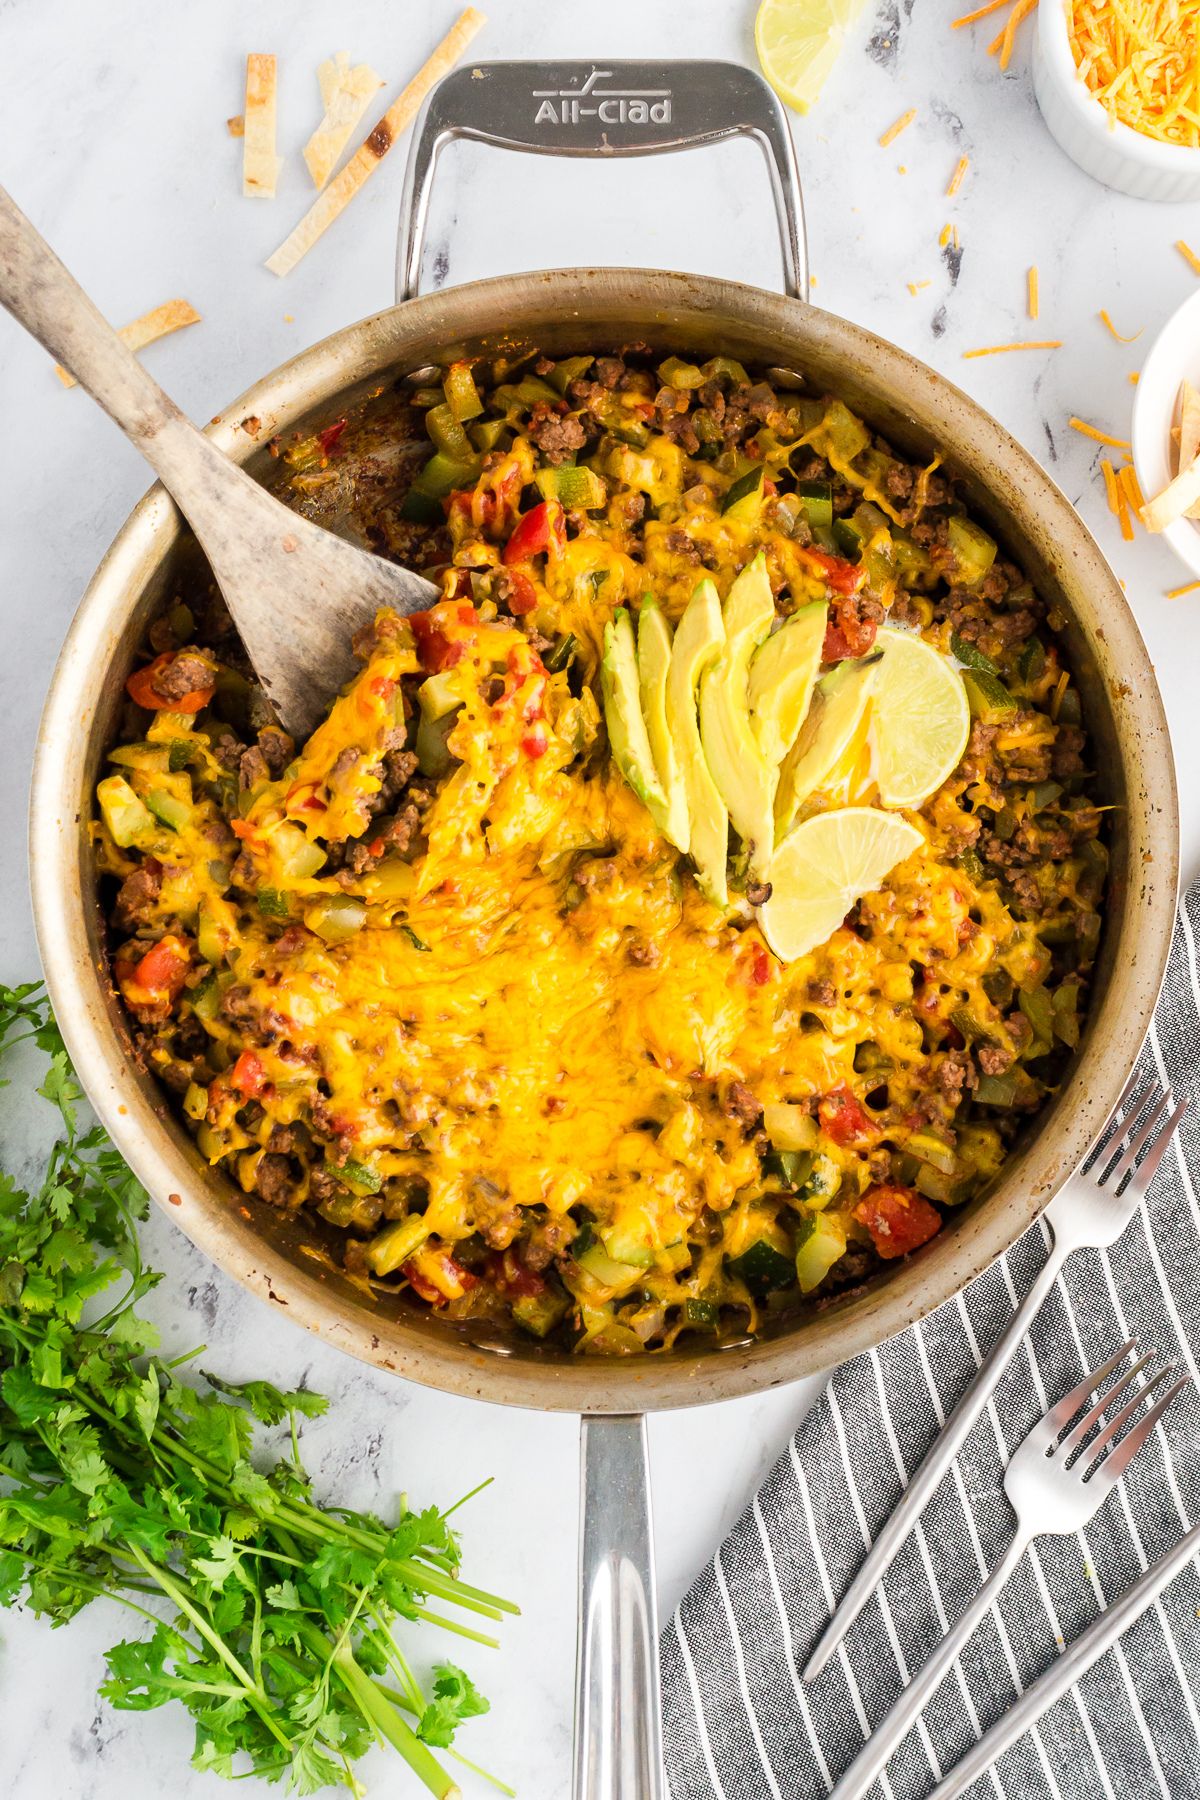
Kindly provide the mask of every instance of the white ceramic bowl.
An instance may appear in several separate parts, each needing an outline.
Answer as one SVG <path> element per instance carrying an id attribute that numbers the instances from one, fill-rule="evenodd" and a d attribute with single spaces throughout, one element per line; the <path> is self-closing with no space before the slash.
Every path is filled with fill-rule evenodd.
<path id="1" fill-rule="evenodd" d="M 1135 391 L 1131 435 L 1132 456 L 1142 495 L 1150 499 L 1167 485 L 1175 472 L 1175 446 L 1171 428 L 1176 424 L 1180 385 L 1185 378 L 1200 388 L 1200 290 L 1174 312 L 1156 338 L 1144 362 Z M 1182 517 L 1160 534 L 1196 578 L 1200 576 L 1200 522 Z"/>
<path id="2" fill-rule="evenodd" d="M 1066 0 L 1041 0 L 1036 16 L 1037 30 L 1033 55 L 1033 85 L 1046 125 L 1061 147 L 1087 173 L 1108 186 L 1139 198 L 1174 202 L 1200 199 L 1200 149 L 1166 144 L 1113 121 L 1078 74 L 1068 39 Z"/>

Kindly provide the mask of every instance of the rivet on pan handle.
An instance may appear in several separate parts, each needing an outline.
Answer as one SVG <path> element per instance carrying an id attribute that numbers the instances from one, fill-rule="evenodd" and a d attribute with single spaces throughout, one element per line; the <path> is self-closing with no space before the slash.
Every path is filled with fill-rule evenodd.
<path id="1" fill-rule="evenodd" d="M 785 292 L 796 298 L 807 298 L 807 257 L 802 199 L 790 129 L 778 99 L 762 77 L 736 64 L 718 61 L 653 61 L 609 59 L 602 63 L 511 61 L 467 65 L 446 77 L 430 94 L 415 129 L 407 167 L 400 222 L 397 269 L 397 301 L 413 298 L 419 291 L 421 261 L 430 190 L 437 158 L 444 144 L 462 137 L 504 148 L 560 156 L 608 157 L 664 153 L 744 135 L 758 142 L 767 160 L 780 234 Z"/>

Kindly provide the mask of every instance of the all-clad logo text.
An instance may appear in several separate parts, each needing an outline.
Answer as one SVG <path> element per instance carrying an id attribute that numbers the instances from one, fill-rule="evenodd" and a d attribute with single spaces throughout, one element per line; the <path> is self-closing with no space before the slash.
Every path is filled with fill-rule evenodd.
<path id="1" fill-rule="evenodd" d="M 605 124 L 667 124 L 672 120 L 672 95 L 670 89 L 602 89 L 596 83 L 612 79 L 613 72 L 594 69 L 581 86 L 575 89 L 549 90 L 533 90 L 533 98 L 538 104 L 534 122 L 570 126 L 595 117 Z"/>

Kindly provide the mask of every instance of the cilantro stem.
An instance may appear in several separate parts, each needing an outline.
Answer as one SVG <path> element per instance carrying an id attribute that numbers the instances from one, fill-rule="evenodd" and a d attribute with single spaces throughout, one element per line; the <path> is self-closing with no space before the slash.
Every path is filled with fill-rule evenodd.
<path id="1" fill-rule="evenodd" d="M 399 1751 L 417 1776 L 438 1800 L 461 1800 L 461 1790 L 395 1708 L 359 1666 L 351 1652 L 345 1647 L 334 1652 L 332 1666 L 369 1724 Z"/>
<path id="2" fill-rule="evenodd" d="M 421 1607 L 413 1606 L 413 1616 L 452 1632 L 457 1635 L 490 1648 L 499 1648 L 499 1640 L 476 1631 L 457 1622 L 429 1611 Z"/>

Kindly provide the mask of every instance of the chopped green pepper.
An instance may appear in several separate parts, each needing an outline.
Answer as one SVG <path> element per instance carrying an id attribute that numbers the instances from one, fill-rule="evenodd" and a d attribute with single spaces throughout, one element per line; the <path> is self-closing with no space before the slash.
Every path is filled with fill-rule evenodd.
<path id="1" fill-rule="evenodd" d="M 738 1257 L 729 1260 L 728 1266 L 731 1273 L 741 1280 L 756 1298 L 762 1298 L 772 1290 L 792 1285 L 795 1279 L 795 1271 L 791 1257 L 783 1253 L 766 1239 L 760 1239 Z"/>
<path id="2" fill-rule="evenodd" d="M 470 366 L 466 362 L 458 361 L 449 366 L 443 382 L 447 404 L 455 420 L 462 422 L 477 417 L 483 410 L 483 402 L 479 394 Z"/>
<path id="3" fill-rule="evenodd" d="M 608 503 L 608 488 L 602 477 L 587 466 L 565 464 L 555 468 L 545 468 L 538 471 L 535 477 L 536 484 L 544 499 L 556 499 L 565 507 L 587 511 L 601 509 Z"/>

